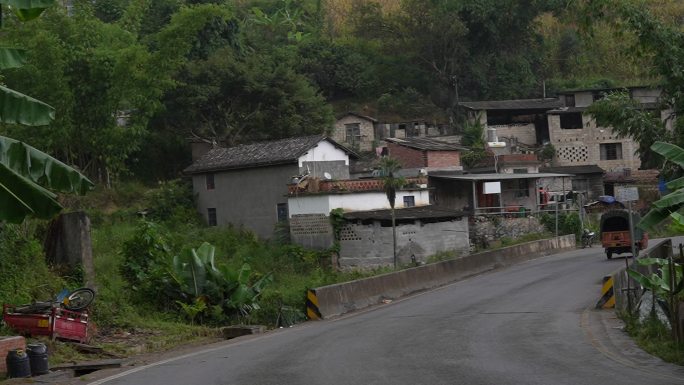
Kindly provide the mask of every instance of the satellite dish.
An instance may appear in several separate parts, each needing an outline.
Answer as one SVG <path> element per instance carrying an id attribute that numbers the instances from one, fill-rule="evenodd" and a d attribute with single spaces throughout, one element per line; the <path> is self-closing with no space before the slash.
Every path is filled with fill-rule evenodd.
<path id="1" fill-rule="evenodd" d="M 331 174 L 327 172 L 323 172 L 325 173 L 323 175 L 326 180 L 331 180 L 332 178 Z"/>

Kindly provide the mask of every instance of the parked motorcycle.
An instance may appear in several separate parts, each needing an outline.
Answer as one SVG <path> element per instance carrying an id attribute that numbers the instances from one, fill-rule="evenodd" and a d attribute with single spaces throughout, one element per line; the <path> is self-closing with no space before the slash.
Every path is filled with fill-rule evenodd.
<path id="1" fill-rule="evenodd" d="M 594 242 L 595 236 L 595 232 L 592 231 L 588 229 L 584 229 L 581 236 L 581 240 L 582 248 L 591 247 Z"/>

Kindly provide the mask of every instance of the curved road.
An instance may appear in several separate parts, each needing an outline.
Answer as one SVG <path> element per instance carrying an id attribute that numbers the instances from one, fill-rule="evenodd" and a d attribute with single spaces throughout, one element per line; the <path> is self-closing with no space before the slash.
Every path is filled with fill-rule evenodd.
<path id="1" fill-rule="evenodd" d="M 112 385 L 265 384 L 284 385 L 307 384 L 511 384 L 540 385 L 611 384 L 630 385 L 684 384 L 684 373 L 681 368 L 652 359 L 631 345 L 617 328 L 610 326 L 612 312 L 592 310 L 598 298 L 601 277 L 624 265 L 622 257 L 608 261 L 601 248 L 569 251 L 475 277 L 429 292 L 334 320 L 307 323 L 255 337 L 239 339 L 213 346 L 210 350 L 133 369 L 92 383 Z"/>

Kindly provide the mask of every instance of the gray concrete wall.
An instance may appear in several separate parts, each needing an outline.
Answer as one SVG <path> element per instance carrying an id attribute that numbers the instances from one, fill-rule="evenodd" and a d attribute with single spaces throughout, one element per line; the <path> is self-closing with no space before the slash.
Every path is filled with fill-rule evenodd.
<path id="1" fill-rule="evenodd" d="M 397 238 L 397 259 L 399 264 L 407 264 L 412 262 L 411 255 L 415 256 L 416 262 L 426 262 L 428 257 L 440 252 L 453 251 L 459 254 L 467 254 L 469 250 L 468 218 L 462 218 L 458 220 L 432 223 L 423 223 L 418 220 L 411 224 L 397 224 L 396 232 Z M 393 266 L 393 238 L 391 226 L 382 227 L 379 221 L 375 221 L 371 224 L 366 225 L 349 223 L 342 227 L 340 234 L 340 247 L 339 264 L 341 268 L 352 269 L 370 269 L 383 266 Z"/>
<path id="2" fill-rule="evenodd" d="M 292 242 L 308 248 L 321 250 L 329 248 L 334 245 L 334 232 L 329 217 L 324 214 L 298 214 L 290 217 L 290 236 Z"/>
<path id="3" fill-rule="evenodd" d="M 396 299 L 414 293 L 434 288 L 491 270 L 508 266 L 524 261 L 570 249 L 575 248 L 575 240 L 573 235 L 556 238 L 530 242 L 501 249 L 484 252 L 382 275 L 354 281 L 321 287 L 314 289 L 318 300 L 318 307 L 323 318 L 329 318 L 377 304 L 384 299 Z"/>
<path id="4" fill-rule="evenodd" d="M 207 191 L 205 174 L 198 174 L 193 176 L 193 187 L 196 194 L 198 211 L 207 221 L 207 208 L 216 208 L 218 225 L 227 225 L 242 226 L 255 232 L 259 237 L 270 238 L 273 234 L 274 227 L 277 222 L 277 203 L 287 204 L 287 183 L 299 172 L 297 164 L 275 166 L 215 172 L 215 189 Z"/>
<path id="5" fill-rule="evenodd" d="M 323 179 L 326 172 L 329 173 L 334 180 L 343 180 L 350 179 L 349 166 L 343 161 L 318 161 L 314 162 L 303 162 L 302 166 L 300 169 L 300 174 L 305 174 L 310 171 L 312 177 Z"/>

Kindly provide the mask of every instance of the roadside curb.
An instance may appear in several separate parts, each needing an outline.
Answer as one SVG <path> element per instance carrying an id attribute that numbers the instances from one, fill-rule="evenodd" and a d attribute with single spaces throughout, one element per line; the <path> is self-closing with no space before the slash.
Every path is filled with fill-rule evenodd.
<path id="1" fill-rule="evenodd" d="M 624 323 L 617 316 L 615 310 L 606 310 L 587 308 L 581 314 L 580 324 L 591 344 L 608 359 L 625 366 L 645 372 L 652 376 L 670 380 L 674 383 L 684 384 L 684 367 L 666 362 L 659 358 L 651 355 L 639 347 L 634 341 L 624 330 Z M 673 373 L 673 375 L 665 373 Z"/>

